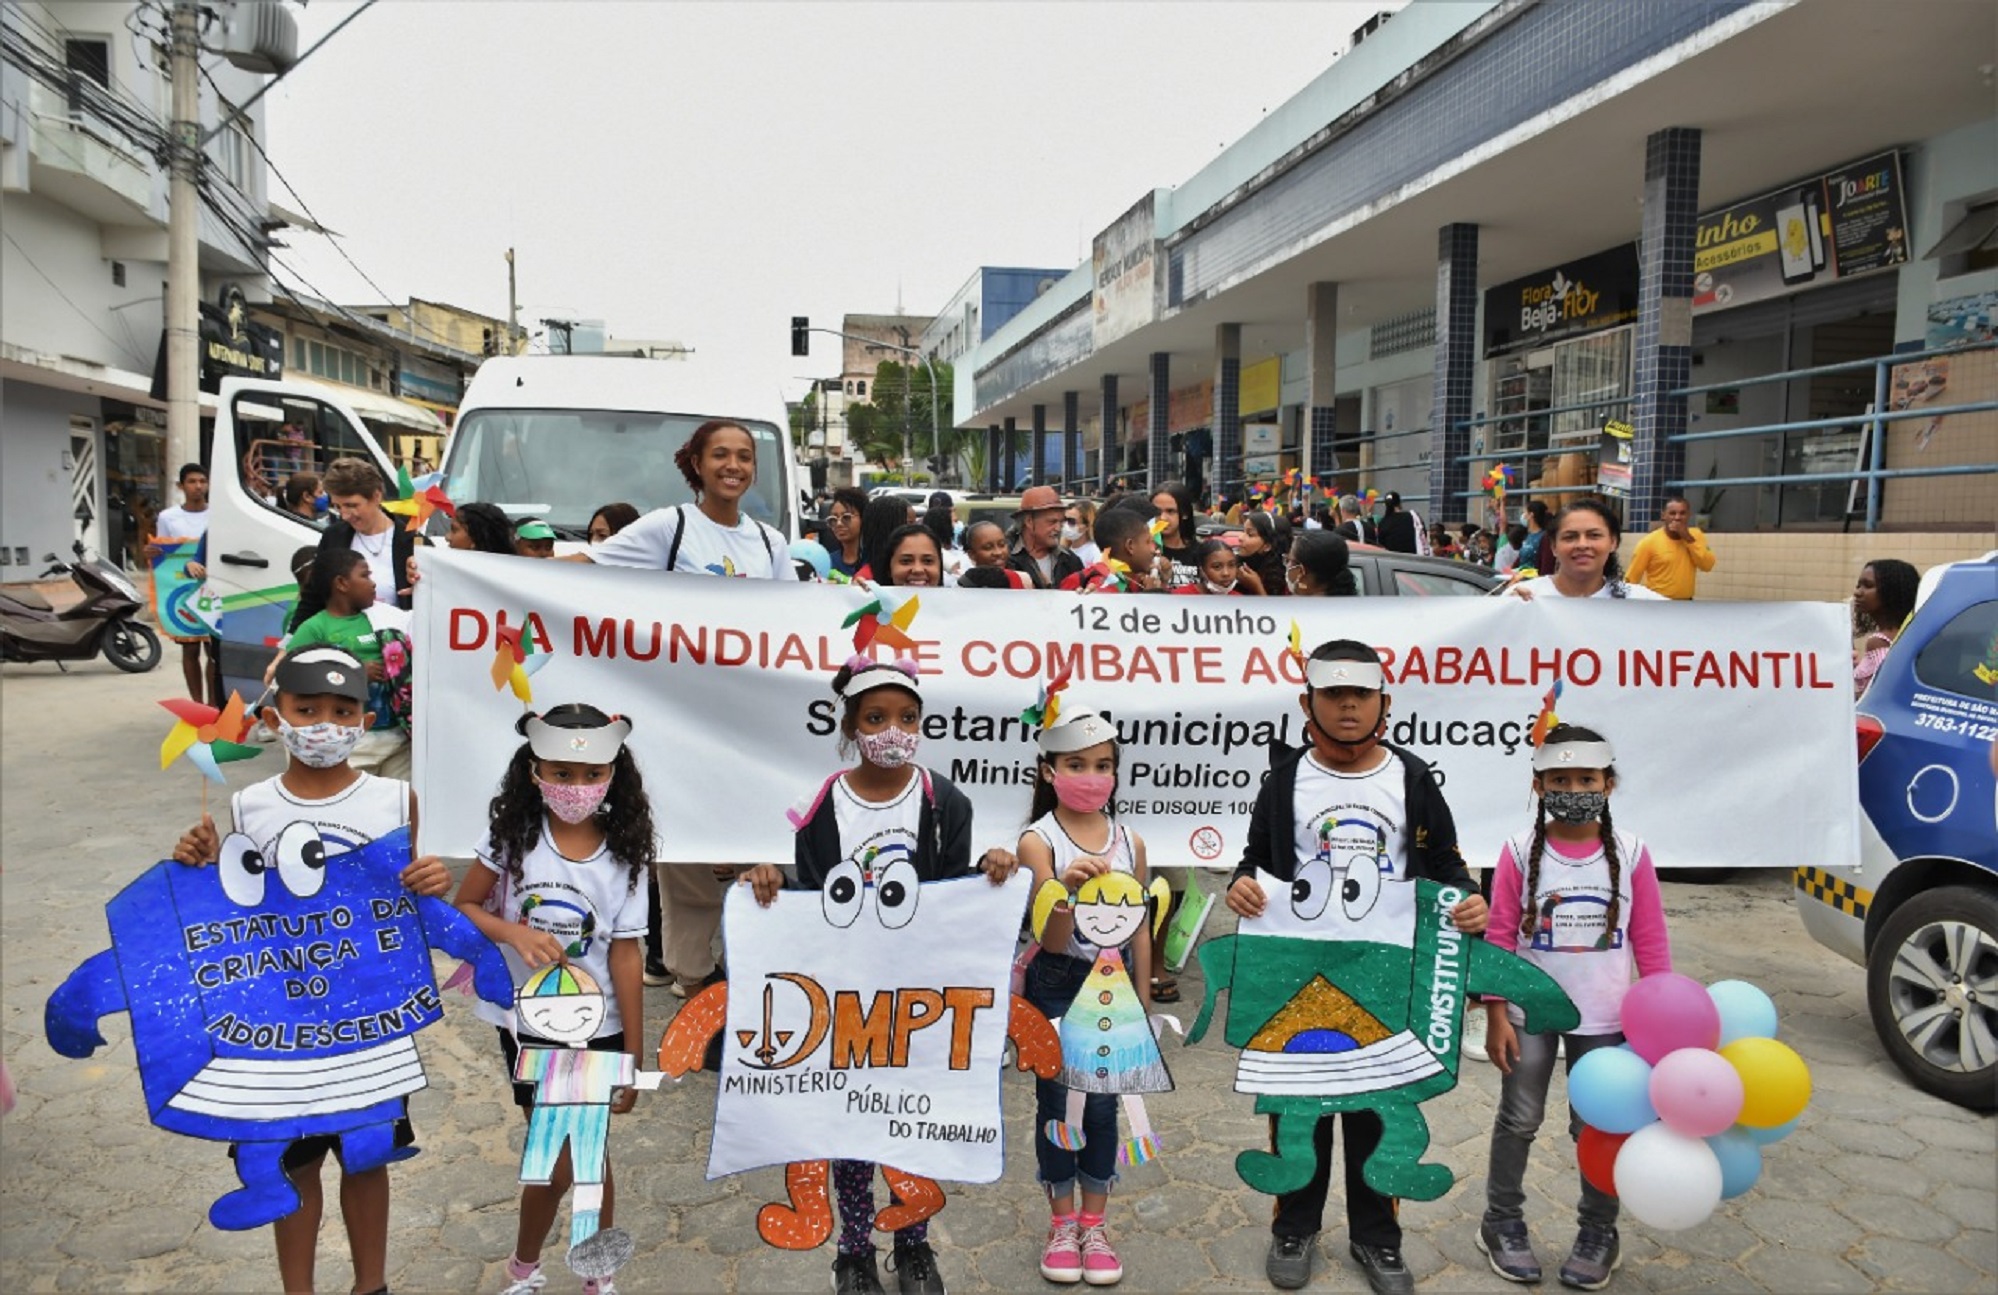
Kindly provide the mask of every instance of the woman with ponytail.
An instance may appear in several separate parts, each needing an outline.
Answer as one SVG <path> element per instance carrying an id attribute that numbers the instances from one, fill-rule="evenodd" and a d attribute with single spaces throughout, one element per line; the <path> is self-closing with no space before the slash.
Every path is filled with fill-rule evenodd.
<path id="1" fill-rule="evenodd" d="M 1486 995 L 1488 1057 L 1504 1076 L 1491 1142 L 1486 1204 L 1477 1242 L 1498 1275 L 1521 1284 L 1539 1282 L 1542 1274 L 1524 1223 L 1523 1178 L 1532 1142 L 1541 1123 L 1558 1048 L 1564 1043 L 1568 1069 L 1587 1052 L 1621 1043 L 1620 1004 L 1632 978 L 1670 972 L 1670 950 L 1656 873 L 1644 842 L 1613 827 L 1609 802 L 1616 783 L 1613 750 L 1602 735 L 1577 725 L 1555 724 L 1535 751 L 1533 763 L 1537 811 L 1532 832 L 1503 846 L 1493 878 L 1488 941 L 1535 964 L 1556 980 L 1581 1012 L 1576 1032 L 1563 1035 L 1527 1033 L 1506 1002 Z M 1588 1290 L 1603 1288 L 1620 1259 L 1617 1200 L 1581 1178 L 1579 1234 L 1558 1276 L 1563 1285 Z M 1570 1137 L 1579 1136 L 1581 1122 L 1570 1111 Z"/>

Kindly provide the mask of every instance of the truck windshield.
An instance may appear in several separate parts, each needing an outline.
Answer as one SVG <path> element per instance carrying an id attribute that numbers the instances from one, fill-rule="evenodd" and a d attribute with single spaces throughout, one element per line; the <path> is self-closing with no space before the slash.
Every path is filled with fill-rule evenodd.
<path id="1" fill-rule="evenodd" d="M 672 457 L 708 416 L 578 409 L 516 410 L 488 408 L 465 414 L 453 434 L 446 457 L 447 492 L 455 503 L 482 501 L 498 505 L 514 517 L 538 516 L 568 539 L 585 539 L 589 520 L 600 507 L 613 502 L 630 502 L 640 513 L 692 501 L 692 493 Z M 746 513 L 783 531 L 788 529 L 781 456 L 786 446 L 777 427 L 753 420 L 735 420 L 749 431 L 757 448 L 757 477 L 742 505 Z"/>

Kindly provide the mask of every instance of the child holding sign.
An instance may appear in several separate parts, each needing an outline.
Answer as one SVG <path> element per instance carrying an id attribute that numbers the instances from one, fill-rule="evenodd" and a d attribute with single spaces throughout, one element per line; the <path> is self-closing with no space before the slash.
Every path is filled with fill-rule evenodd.
<path id="1" fill-rule="evenodd" d="M 1142 895 L 1146 878 L 1145 843 L 1115 820 L 1111 807 L 1117 781 L 1118 755 L 1114 725 L 1094 711 L 1060 709 L 1058 688 L 1040 702 L 1039 767 L 1027 829 L 1017 851 L 1036 878 L 1035 925 L 1041 948 L 1026 969 L 1024 996 L 1053 1021 L 1067 1015 L 1102 952 L 1089 934 L 1111 944 L 1128 937 L 1129 982 L 1139 988 L 1141 1039 L 1130 1040 L 1148 1064 L 1158 1057 L 1149 1029 L 1150 924 L 1144 921 L 1114 937 L 1077 921 L 1076 903 L 1093 897 L 1108 874 L 1124 874 Z M 1035 1149 L 1052 1216 L 1039 1270 L 1049 1282 L 1109 1285 L 1122 1279 L 1121 1263 L 1107 1236 L 1104 1219 L 1118 1161 L 1117 1092 L 1141 1092 L 1145 1088 L 1106 1084 L 1073 1093 L 1063 1082 L 1038 1078 Z M 1042 896 L 1055 894 L 1051 881 L 1069 896 L 1049 905 Z M 1150 1142 L 1150 1128 L 1136 1128 L 1134 1138 Z M 1079 1130 L 1071 1110 L 1082 1097 Z M 1068 1063 L 1069 1039 L 1064 1032 L 1064 1061 Z"/>
<path id="2" fill-rule="evenodd" d="M 611 987 L 586 1047 L 593 1051 L 636 1055 L 642 1034 L 642 967 L 655 832 L 642 778 L 626 742 L 633 723 L 588 705 L 571 703 L 524 715 L 515 727 L 527 740 L 516 750 L 490 807 L 492 825 L 456 895 L 456 903 L 489 939 L 500 945 L 519 988 L 534 970 L 558 963 L 583 969 L 590 983 Z M 515 1097 L 530 1125 L 516 1246 L 505 1267 L 508 1295 L 529 1295 L 545 1283 L 539 1256 L 573 1178 L 576 1184 L 574 1236 L 612 1225 L 615 1180 L 601 1144 L 568 1146 L 584 1125 L 537 1115 L 537 1059 L 560 1054 L 565 1042 L 514 1032 L 513 1013 L 482 1003 L 475 1011 L 496 1027 Z M 630 1112 L 636 1090 L 619 1086 L 608 1102 L 611 1115 Z M 605 1295 L 612 1289 L 607 1278 L 585 1281 L 586 1295 Z"/>
<path id="3" fill-rule="evenodd" d="M 368 681 L 360 660 L 337 647 L 313 646 L 289 656 L 276 668 L 274 702 L 260 715 L 291 755 L 286 771 L 239 791 L 230 802 L 234 830 L 273 858 L 272 844 L 293 823 L 310 823 L 330 852 L 357 848 L 407 825 L 415 830 L 416 800 L 407 783 L 351 768 L 347 758 L 374 718 L 367 713 Z M 295 1140 L 283 1153 L 282 1167 L 301 1197 L 301 1207 L 272 1225 L 281 1278 L 287 1292 L 313 1291 L 316 1245 L 324 1206 L 319 1174 L 328 1151 L 337 1151 L 337 1137 L 319 1136 Z M 354 1291 L 385 1291 L 389 1197 L 387 1165 L 350 1173 L 343 1164 L 340 1199 L 354 1270 Z M 172 856 L 183 864 L 203 866 L 216 862 L 222 839 L 213 819 L 206 816 L 179 839 Z M 439 897 L 450 887 L 450 872 L 434 855 L 415 859 L 402 874 L 403 885 L 416 893 Z M 395 1143 L 400 1149 L 414 1144 L 414 1131 L 405 1117 L 396 1124 Z"/>
<path id="4" fill-rule="evenodd" d="M 857 655 L 836 673 L 831 685 L 843 704 L 840 745 L 842 755 L 857 747 L 860 763 L 826 781 L 810 799 L 789 813 L 796 833 L 796 885 L 843 901 L 861 899 L 869 890 L 880 907 L 909 902 L 915 885 L 971 874 L 972 812 L 969 799 L 951 783 L 914 763 L 922 720 L 919 678 L 913 662 L 882 663 Z M 868 1295 L 882 1291 L 871 1234 L 877 1224 L 872 1181 L 877 1167 L 866 1161 L 834 1160 L 831 1173 L 840 1216 L 833 1273 L 835 1292 Z M 942 1295 L 944 1288 L 928 1238 L 927 1215 L 941 1204 L 941 1196 L 915 1221 L 895 1229 L 891 1265 L 903 1295 Z M 743 877 L 761 904 L 770 904 L 787 880 L 776 866 L 761 863 Z M 987 850 L 978 866 L 995 885 L 1003 884 L 1018 866 L 1008 850 Z M 909 1212 L 899 1194 L 892 1198 L 901 1212 Z"/>

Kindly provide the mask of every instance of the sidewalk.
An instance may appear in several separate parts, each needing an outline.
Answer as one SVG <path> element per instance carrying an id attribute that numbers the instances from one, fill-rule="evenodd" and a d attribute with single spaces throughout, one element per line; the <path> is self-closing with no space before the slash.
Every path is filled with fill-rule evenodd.
<path id="1" fill-rule="evenodd" d="M 58 1058 L 40 1037 L 46 995 L 106 940 L 102 906 L 120 885 L 159 858 L 200 810 L 200 777 L 186 766 L 159 772 L 156 747 L 172 720 L 153 703 L 175 691 L 178 674 L 121 675 L 99 660 L 60 677 L 51 666 L 0 669 L 0 1040 L 22 1098 L 0 1125 L 0 1291 L 274 1291 L 277 1277 L 268 1233 L 220 1233 L 205 1222 L 207 1204 L 235 1184 L 223 1147 L 168 1134 L 147 1124 L 124 1019 L 106 1020 L 107 1047 L 86 1062 Z M 1812 1065 L 1817 1094 L 1800 1131 L 1771 1149 L 1756 1189 L 1689 1233 L 1661 1234 L 1627 1223 L 1616 1291 L 1988 1291 L 1998 1285 L 1998 1141 L 1993 1122 L 1917 1093 L 1884 1058 L 1866 1018 L 1862 973 L 1806 938 L 1792 910 L 1789 876 L 1761 874 L 1724 886 L 1665 885 L 1679 969 L 1704 980 L 1740 976 L 1772 992 L 1782 1013 L 1782 1034 Z M 445 1021 L 420 1038 L 431 1086 L 411 1101 L 421 1156 L 395 1168 L 390 1286 L 400 1293 L 495 1291 L 513 1241 L 522 1122 L 510 1103 L 493 1034 L 451 993 Z M 1233 1155 L 1264 1142 L 1264 1124 L 1230 1088 L 1233 1056 L 1217 1035 L 1196 1048 L 1165 1044 L 1178 1090 L 1147 1103 L 1167 1144 L 1163 1160 L 1126 1174 L 1110 1215 L 1130 1291 L 1262 1290 L 1269 1204 L 1235 1177 Z M 755 1237 L 756 1207 L 783 1194 L 778 1169 L 710 1183 L 703 1178 L 715 1081 L 697 1075 L 650 1096 L 612 1126 L 620 1224 L 635 1235 L 639 1255 L 618 1275 L 621 1292 L 825 1291 L 832 1254 L 775 1252 Z M 1030 1084 L 1007 1071 L 1008 1173 L 999 1184 L 958 1188 L 931 1233 L 953 1291 L 1050 1291 L 1035 1271 L 1047 1216 L 1033 1182 Z M 1486 1064 L 1467 1061 L 1459 1089 L 1426 1107 L 1436 1154 L 1461 1180 L 1445 1200 L 1404 1205 L 1407 1260 L 1423 1291 L 1508 1291 L 1473 1246 L 1497 1076 Z M 1552 1113 L 1528 1178 L 1529 1218 L 1544 1263 L 1557 1264 L 1572 1236 L 1573 1156 Z M 1313 1289 L 1360 1291 L 1335 1204 Z M 346 1290 L 350 1274 L 337 1210 L 329 1207 L 318 1266 L 321 1290 Z M 646 1037 L 655 1039 L 680 1000 L 646 990 Z M 275 751 L 228 770 L 237 786 L 277 772 Z M 1201 982 L 1189 973 L 1176 1014 L 1189 1023 L 1200 1002 Z M 550 1245 L 549 1292 L 577 1289 Z"/>

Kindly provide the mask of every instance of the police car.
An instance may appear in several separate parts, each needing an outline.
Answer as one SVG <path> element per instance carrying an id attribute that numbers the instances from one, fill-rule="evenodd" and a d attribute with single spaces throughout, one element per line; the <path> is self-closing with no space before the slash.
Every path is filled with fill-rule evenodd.
<path id="1" fill-rule="evenodd" d="M 1887 1054 L 1919 1087 L 1957 1104 L 1985 1111 L 1998 1107 L 1998 786 L 1993 785 L 1998 731 L 1998 552 L 1928 572 L 1916 610 L 1856 708 L 1863 861 L 1858 871 L 1798 868 L 1799 912 L 1811 937 L 1866 967 L 1869 1012 Z"/>

